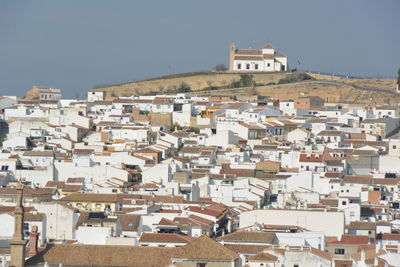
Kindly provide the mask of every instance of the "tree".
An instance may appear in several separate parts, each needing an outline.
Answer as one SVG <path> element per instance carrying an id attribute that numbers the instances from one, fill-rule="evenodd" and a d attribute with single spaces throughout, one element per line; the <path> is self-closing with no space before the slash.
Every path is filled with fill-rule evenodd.
<path id="1" fill-rule="evenodd" d="M 255 83 L 253 79 L 253 75 L 247 74 L 241 74 L 240 77 L 240 81 L 239 81 L 241 86 L 244 87 L 246 87 L 253 86 Z"/>
<path id="2" fill-rule="evenodd" d="M 183 93 L 192 91 L 191 90 L 191 88 L 189 84 L 185 82 L 182 82 L 177 90 L 178 93 Z"/>
<path id="3" fill-rule="evenodd" d="M 218 71 L 226 71 L 229 69 L 223 64 L 219 64 L 215 66 L 215 70 Z"/>
<path id="4" fill-rule="evenodd" d="M 398 74 L 397 83 L 399 90 L 400 88 L 400 69 L 399 67 Z"/>

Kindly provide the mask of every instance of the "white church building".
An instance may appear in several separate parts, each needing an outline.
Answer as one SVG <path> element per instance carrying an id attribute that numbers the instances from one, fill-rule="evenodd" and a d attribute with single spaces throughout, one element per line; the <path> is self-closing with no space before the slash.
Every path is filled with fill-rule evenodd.
<path id="1" fill-rule="evenodd" d="M 282 53 L 275 51 L 275 49 L 272 45 L 267 43 L 262 49 L 237 49 L 235 44 L 233 42 L 230 47 L 230 71 L 256 72 L 258 71 L 263 72 L 286 71 L 288 70 L 288 61 L 287 56 Z"/>

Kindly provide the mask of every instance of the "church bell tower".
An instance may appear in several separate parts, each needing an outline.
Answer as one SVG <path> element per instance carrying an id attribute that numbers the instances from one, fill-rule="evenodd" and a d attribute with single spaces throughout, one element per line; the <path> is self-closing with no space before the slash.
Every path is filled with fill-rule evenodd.
<path id="1" fill-rule="evenodd" d="M 13 237 L 10 241 L 11 251 L 11 266 L 18 267 L 25 267 L 25 254 L 26 240 L 24 240 L 23 226 L 24 224 L 24 211 L 22 203 L 23 197 L 23 187 L 20 183 L 17 188 L 16 201 L 16 207 L 14 213 L 15 224 L 14 225 L 14 233 Z"/>

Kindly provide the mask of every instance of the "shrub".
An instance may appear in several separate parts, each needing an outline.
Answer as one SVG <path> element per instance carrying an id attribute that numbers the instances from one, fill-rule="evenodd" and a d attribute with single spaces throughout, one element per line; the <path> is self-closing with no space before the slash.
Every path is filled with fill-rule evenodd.
<path id="1" fill-rule="evenodd" d="M 279 80 L 278 84 L 281 84 L 292 83 L 307 80 L 313 79 L 310 76 L 305 73 L 301 72 L 296 72 L 291 74 L 286 77 Z"/>
<path id="2" fill-rule="evenodd" d="M 177 92 L 180 93 L 190 92 L 191 90 L 191 88 L 189 84 L 185 82 L 182 82 L 179 87 L 178 86 Z"/>
<path id="3" fill-rule="evenodd" d="M 228 68 L 223 64 L 219 64 L 215 66 L 215 70 L 218 71 L 227 71 Z"/>

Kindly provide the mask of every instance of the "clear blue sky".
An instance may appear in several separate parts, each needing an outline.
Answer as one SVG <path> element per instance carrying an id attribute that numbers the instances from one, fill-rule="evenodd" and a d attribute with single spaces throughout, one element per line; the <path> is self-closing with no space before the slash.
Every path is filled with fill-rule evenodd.
<path id="1" fill-rule="evenodd" d="M 147 78 L 173 73 L 208 70 L 220 63 L 228 64 L 229 44 L 234 40 L 239 48 L 260 47 L 269 40 L 276 48 L 288 55 L 290 68 L 301 62 L 300 68 L 354 75 L 371 76 L 395 76 L 400 65 L 400 0 L 338 0 L 332 1 L 310 0 L 277 1 L 257 0 L 204 0 L 200 1 L 174 0 L 145 1 L 123 0 L 114 1 L 92 0 L 33 0 L 29 1 L 15 0 L 0 0 L 0 95 L 22 95 L 34 85 L 43 85 L 62 89 L 64 97 L 73 97 L 77 91 L 82 96 L 95 85 L 121 82 Z"/>

